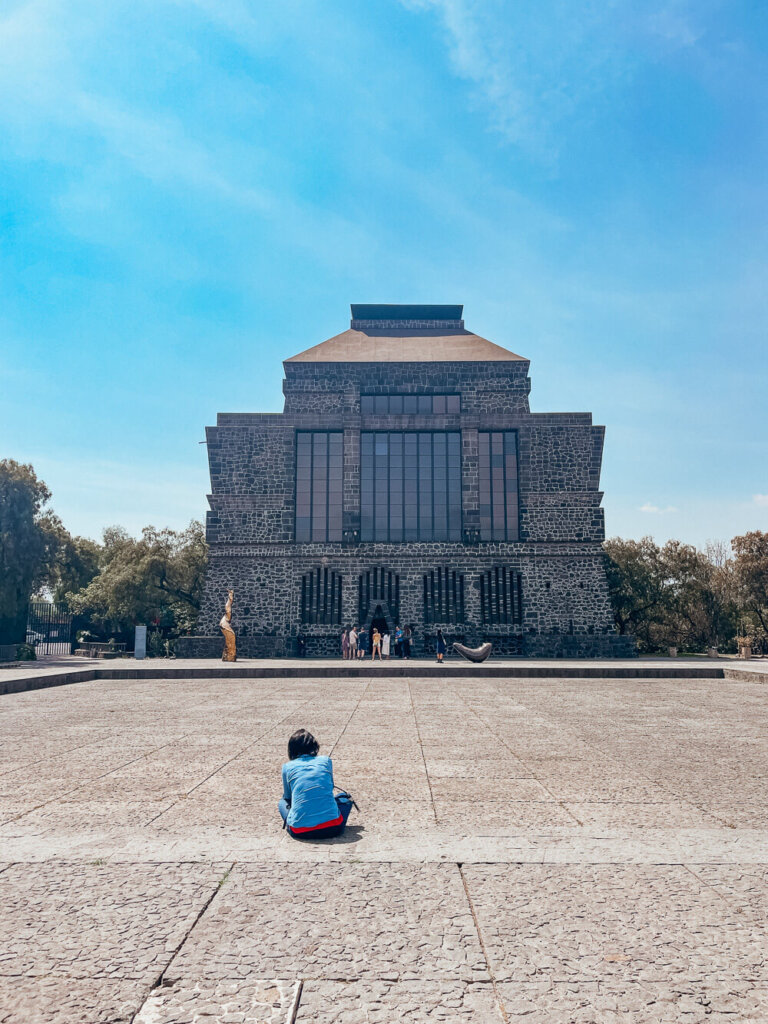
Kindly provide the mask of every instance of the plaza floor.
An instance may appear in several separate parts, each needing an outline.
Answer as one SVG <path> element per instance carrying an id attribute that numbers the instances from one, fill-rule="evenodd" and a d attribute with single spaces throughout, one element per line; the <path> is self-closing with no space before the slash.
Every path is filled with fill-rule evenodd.
<path id="1" fill-rule="evenodd" d="M 351 1024 L 400 1022 L 654 1022 L 768 1022 L 768 685 L 752 679 L 601 679 L 393 678 L 378 672 L 351 679 L 101 679 L 0 697 L 0 1024 Z M 281 831 L 276 809 L 287 736 L 299 726 L 312 729 L 334 761 L 336 782 L 352 791 L 360 806 L 342 840 L 298 843 Z"/>

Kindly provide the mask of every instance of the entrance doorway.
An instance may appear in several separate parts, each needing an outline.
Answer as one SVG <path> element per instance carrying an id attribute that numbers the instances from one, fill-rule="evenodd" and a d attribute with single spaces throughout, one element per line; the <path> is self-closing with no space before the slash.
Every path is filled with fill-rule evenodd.
<path id="1" fill-rule="evenodd" d="M 370 632 L 372 633 L 374 629 L 378 629 L 380 634 L 389 633 L 390 631 L 386 616 L 382 607 L 379 603 L 374 610 L 371 622 Z"/>

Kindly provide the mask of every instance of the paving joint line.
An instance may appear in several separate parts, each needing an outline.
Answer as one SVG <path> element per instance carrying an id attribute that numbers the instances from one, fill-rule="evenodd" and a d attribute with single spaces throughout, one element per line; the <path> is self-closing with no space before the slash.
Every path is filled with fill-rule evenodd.
<path id="1" fill-rule="evenodd" d="M 722 892 L 714 885 L 699 876 L 688 863 L 681 862 L 680 866 L 690 873 L 699 883 L 699 884 L 712 891 L 722 900 L 730 906 L 735 906 L 738 913 L 743 913 L 745 909 L 745 904 L 737 901 L 730 896 Z M 721 864 L 716 866 L 738 866 L 744 868 L 742 863 L 731 865 L 731 862 L 721 862 Z M 709 863 L 702 866 L 713 866 Z"/>
<path id="2" fill-rule="evenodd" d="M 191 730 L 174 737 L 166 742 L 102 774 L 90 777 L 83 782 L 36 805 L 20 813 L 0 822 L 0 827 L 19 821 L 25 816 L 64 798 L 86 787 L 92 783 L 100 780 L 162 750 L 171 745 L 191 736 L 195 733 Z M 205 702 L 206 706 L 216 700 L 216 695 Z M 107 742 L 107 736 L 103 740 L 94 742 Z M 286 685 L 285 690 L 290 689 Z"/>
<path id="3" fill-rule="evenodd" d="M 346 731 L 352 719 L 359 708 L 374 680 L 370 679 L 364 689 L 351 713 L 348 718 L 346 723 L 331 747 L 328 756 L 330 757 Z"/>
<path id="4" fill-rule="evenodd" d="M 109 740 L 109 736 L 105 735 L 98 739 L 93 739 L 72 747 L 67 748 L 55 754 L 52 754 L 34 761 L 24 763 L 24 764 L 3 772 L 4 775 L 11 775 L 19 771 L 26 769 L 30 769 L 47 762 L 64 756 L 87 747 L 93 747 L 105 743 Z M 206 706 L 220 699 L 220 694 L 217 693 L 209 698 L 204 704 Z M 250 707 L 258 707 L 258 704 L 255 704 L 238 710 L 232 714 L 240 715 Z M 102 776 L 91 779 L 88 779 L 87 782 L 95 781 Z M 183 739 L 190 735 L 190 733 L 186 733 L 179 739 Z M 283 692 L 281 689 L 277 695 Z"/>
<path id="5" fill-rule="evenodd" d="M 490 958 L 483 937 L 479 921 L 469 889 L 463 867 L 463 862 L 456 862 L 459 872 L 467 901 L 471 912 L 481 950 L 485 961 L 498 1009 L 505 1024 L 509 1024 L 509 1017 L 500 994 Z"/>
<path id="6" fill-rule="evenodd" d="M 426 778 L 429 790 L 431 803 L 436 824 L 439 824 L 439 819 L 435 802 L 431 781 L 423 747 L 413 694 L 409 678 L 407 681 L 407 685 L 418 741 Z"/>
<path id="7" fill-rule="evenodd" d="M 307 705 L 319 699 L 315 693 L 297 705 L 279 720 L 271 725 L 258 736 L 189 790 L 184 793 L 184 799 L 195 791 L 224 769 L 254 745 L 264 738 L 291 716 Z M 179 803 L 182 798 L 179 797 L 143 825 L 148 827 Z M 331 749 L 331 753 L 345 730 L 371 683 L 369 682 L 338 738 Z M 277 696 L 294 689 L 293 685 L 286 683 L 284 687 L 278 691 Z M 236 713 L 241 717 L 242 709 Z M 259 707 L 256 703 L 253 707 Z"/>
<path id="8" fill-rule="evenodd" d="M 141 1004 L 130 1018 L 129 1024 L 133 1024 L 154 992 L 163 985 L 167 972 L 201 919 L 207 911 L 226 882 L 237 861 L 233 860 L 224 875 L 219 881 L 190 926 L 173 952 L 170 958 L 150 988 Z"/>
<path id="9" fill-rule="evenodd" d="M 635 769 L 635 774 L 643 778 L 674 798 L 693 807 L 697 810 L 713 818 L 726 828 L 734 828 L 732 824 L 713 812 L 671 789 L 661 782 L 642 771 Z M 593 742 L 582 738 L 577 731 L 570 727 L 556 723 L 557 728 L 575 739 L 603 757 L 607 757 L 617 765 L 621 763 L 614 754 L 605 752 Z M 498 685 L 490 684 L 499 696 L 504 696 Z M 529 706 L 521 702 L 521 706 L 530 711 Z"/>
<path id="10" fill-rule="evenodd" d="M 190 795 L 227 767 L 235 760 L 279 726 L 299 710 L 318 698 L 313 695 L 292 709 L 279 720 L 271 725 L 262 733 L 222 764 L 190 789 L 185 792 L 184 799 Z M 148 827 L 179 803 L 182 798 L 179 797 L 148 821 L 143 827 Z"/>
<path id="11" fill-rule="evenodd" d="M 186 733 L 144 753 L 99 775 L 90 778 L 74 787 L 44 801 L 0 823 L 0 827 L 19 821 L 24 817 L 54 802 L 70 795 L 87 786 L 146 758 L 190 734 Z"/>
<path id="12" fill-rule="evenodd" d="M 579 826 L 583 827 L 584 823 L 573 813 L 563 800 L 558 797 L 536 774 L 526 761 L 508 744 L 506 740 L 492 729 L 488 724 L 474 709 L 468 701 L 459 694 L 456 694 L 469 710 L 481 723 L 526 769 L 536 781 L 553 799 Z M 455 688 L 451 690 L 456 693 Z M 528 804 L 528 801 L 521 801 Z"/>
<path id="13" fill-rule="evenodd" d="M 303 992 L 304 980 L 299 978 L 291 1007 L 285 1024 L 295 1024 L 300 1006 L 301 997 Z"/>

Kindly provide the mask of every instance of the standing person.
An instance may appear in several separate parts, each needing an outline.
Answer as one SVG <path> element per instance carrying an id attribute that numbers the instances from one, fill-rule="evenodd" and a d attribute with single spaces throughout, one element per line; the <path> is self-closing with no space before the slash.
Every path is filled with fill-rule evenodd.
<path id="1" fill-rule="evenodd" d="M 412 638 L 412 631 L 410 626 L 406 626 L 404 632 L 403 641 L 404 659 L 407 660 L 410 658 Z"/>
<path id="2" fill-rule="evenodd" d="M 382 637 L 382 653 L 384 658 L 388 660 L 390 659 L 390 653 L 391 637 L 389 632 L 385 632 Z"/>
<path id="3" fill-rule="evenodd" d="M 397 657 L 402 658 L 403 654 L 403 629 L 398 625 L 395 632 L 395 653 Z"/>
<path id="4" fill-rule="evenodd" d="M 288 745 L 288 762 L 282 766 L 283 795 L 278 805 L 280 814 L 289 833 L 296 838 L 325 838 L 339 835 L 344 831 L 350 811 L 354 803 L 350 795 L 344 792 L 335 792 L 332 761 L 329 757 L 319 755 L 319 744 L 309 731 L 300 729 L 290 737 Z"/>
<path id="5" fill-rule="evenodd" d="M 382 639 L 381 635 L 377 627 L 372 627 L 372 648 L 371 652 L 372 656 L 372 661 L 376 659 L 377 653 L 379 658 L 380 662 L 382 659 L 381 645 Z"/>
<path id="6" fill-rule="evenodd" d="M 349 633 L 349 656 L 351 660 L 357 657 L 358 635 L 356 628 L 353 626 Z"/>
<path id="7" fill-rule="evenodd" d="M 438 664 L 443 662 L 443 658 L 446 652 L 446 643 L 441 629 L 438 629 L 437 634 L 436 648 L 437 660 Z"/>
<path id="8" fill-rule="evenodd" d="M 342 656 L 344 660 L 349 659 L 349 629 L 345 628 L 342 634 L 341 640 Z"/>
<path id="9" fill-rule="evenodd" d="M 360 629 L 358 635 L 358 658 L 364 659 L 367 652 L 368 635 L 364 624 Z"/>

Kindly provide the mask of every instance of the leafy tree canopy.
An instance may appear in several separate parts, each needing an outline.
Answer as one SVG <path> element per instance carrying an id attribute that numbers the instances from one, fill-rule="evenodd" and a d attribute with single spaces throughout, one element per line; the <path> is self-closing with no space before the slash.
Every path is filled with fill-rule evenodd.
<path id="1" fill-rule="evenodd" d="M 606 565 L 610 594 L 618 631 L 635 635 L 640 651 L 653 652 L 670 645 L 697 650 L 730 642 L 735 634 L 738 613 L 734 580 L 734 562 L 723 545 L 711 544 L 703 551 L 674 539 L 659 547 L 649 536 L 638 541 L 613 538 L 605 543 Z"/>
<path id="2" fill-rule="evenodd" d="M 763 635 L 768 634 L 768 533 L 760 531 L 752 531 L 733 539 L 732 544 L 735 557 L 735 575 L 744 607 L 756 617 Z"/>
<path id="3" fill-rule="evenodd" d="M 110 527 L 104 531 L 102 548 L 99 555 L 100 571 L 84 588 L 68 597 L 69 606 L 77 613 L 88 616 L 94 623 L 119 631 L 128 631 L 137 623 L 153 624 L 171 633 L 181 632 L 193 626 L 200 603 L 207 559 L 207 550 L 202 523 L 194 521 L 183 531 L 146 527 L 137 541 L 120 527 Z"/>
<path id="4" fill-rule="evenodd" d="M 24 641 L 26 629 L 26 608 L 30 596 L 46 579 L 57 545 L 61 525 L 54 512 L 44 509 L 51 496 L 46 484 L 37 477 L 32 466 L 4 458 L 0 463 L 0 642 L 11 643 Z"/>

